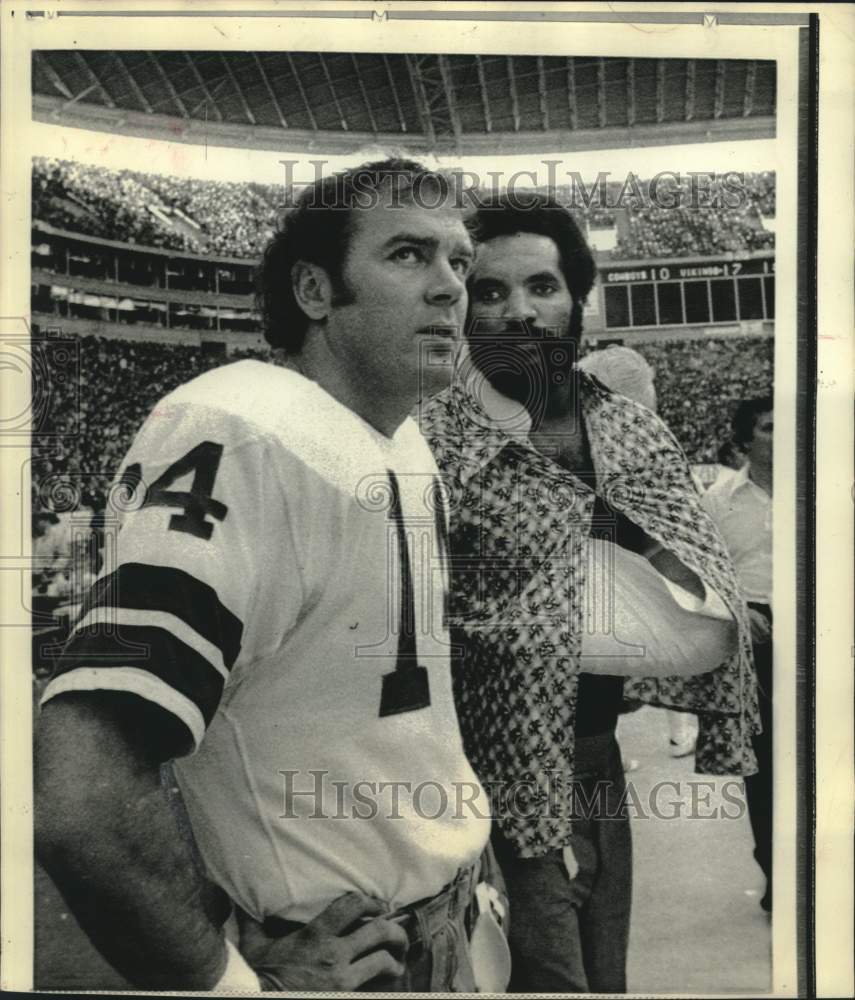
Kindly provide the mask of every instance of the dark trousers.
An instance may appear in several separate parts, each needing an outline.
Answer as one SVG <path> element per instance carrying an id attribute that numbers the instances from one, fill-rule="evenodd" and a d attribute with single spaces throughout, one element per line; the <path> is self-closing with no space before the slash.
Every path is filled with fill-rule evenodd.
<path id="1" fill-rule="evenodd" d="M 758 686 L 758 696 L 760 715 L 763 732 L 753 738 L 753 745 L 758 765 L 758 773 L 745 779 L 746 800 L 755 844 L 754 855 L 771 888 L 772 874 L 773 755 L 773 720 L 772 703 L 773 681 L 772 646 L 771 642 L 753 646 Z M 771 615 L 767 606 L 752 603 L 751 607 L 763 613 L 771 620 Z"/>
<path id="2" fill-rule="evenodd" d="M 614 732 L 576 739 L 577 814 L 570 844 L 579 870 L 571 879 L 561 849 L 535 858 L 520 858 L 499 831 L 495 829 L 493 843 L 505 878 L 510 905 L 510 944 L 512 959 L 512 975 L 509 992 L 583 993 L 588 992 L 625 993 L 631 899 L 632 853 L 629 819 L 622 799 L 625 789 L 623 767 Z"/>

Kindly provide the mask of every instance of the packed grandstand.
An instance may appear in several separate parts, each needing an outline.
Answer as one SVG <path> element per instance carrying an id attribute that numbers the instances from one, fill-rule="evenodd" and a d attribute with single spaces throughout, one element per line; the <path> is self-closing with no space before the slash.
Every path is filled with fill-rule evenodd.
<path id="1" fill-rule="evenodd" d="M 70 517 L 92 512 L 96 539 L 112 480 L 137 429 L 158 399 L 198 373 L 237 357 L 262 355 L 255 347 L 239 347 L 228 356 L 193 343 L 132 342 L 99 335 L 99 310 L 91 310 L 84 333 L 73 340 L 76 372 L 74 378 L 50 378 L 50 401 L 33 443 L 33 511 L 49 516 L 35 519 L 40 567 L 33 575 L 34 592 L 53 603 L 74 598 L 72 593 L 98 566 L 97 550 L 84 543 L 86 570 L 67 553 Z M 47 271 L 56 266 L 35 232 L 39 222 L 66 232 L 111 240 L 132 268 L 137 257 L 142 268 L 144 247 L 158 247 L 202 255 L 215 270 L 219 260 L 241 258 L 251 265 L 270 236 L 284 196 L 284 188 L 253 183 L 226 183 L 103 168 L 83 163 L 37 158 L 33 164 L 34 263 Z M 660 411 L 695 465 L 719 461 L 733 408 L 740 399 L 771 392 L 774 341 L 769 336 L 717 336 L 709 335 L 633 343 L 655 369 Z M 595 205 L 575 209 L 588 230 L 615 229 L 609 259 L 655 259 L 749 252 L 774 247 L 774 233 L 763 226 L 775 210 L 775 174 L 744 174 L 743 196 L 734 207 L 688 208 L 679 197 L 651 199 L 646 183 L 618 209 Z M 172 318 L 177 329 L 188 324 L 179 314 L 209 307 L 188 305 Z M 33 314 L 44 313 L 34 278 Z M 573 193 L 559 187 L 558 196 L 569 200 Z M 61 312 L 55 320 L 62 338 L 63 318 Z M 679 193 L 680 183 L 673 181 L 670 194 Z"/>
<path id="2" fill-rule="evenodd" d="M 33 218 L 65 230 L 123 242 L 226 257 L 255 259 L 272 233 L 273 221 L 286 196 L 284 185 L 226 182 L 150 174 L 129 170 L 114 171 L 98 166 L 56 159 L 36 158 L 33 164 Z M 664 178 L 653 198 L 645 181 L 627 197 L 625 182 L 611 182 L 601 197 L 559 185 L 555 194 L 569 204 L 587 229 L 617 229 L 611 258 L 640 259 L 692 256 L 773 248 L 775 235 L 763 224 L 775 215 L 775 172 L 741 174 L 736 198 L 723 178 L 713 178 L 703 192 L 708 205 L 688 205 L 691 177 Z"/>

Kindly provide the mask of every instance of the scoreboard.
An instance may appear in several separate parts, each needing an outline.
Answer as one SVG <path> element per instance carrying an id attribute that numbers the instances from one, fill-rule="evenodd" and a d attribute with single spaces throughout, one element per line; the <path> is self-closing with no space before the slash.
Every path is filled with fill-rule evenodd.
<path id="1" fill-rule="evenodd" d="M 601 264 L 598 271 L 606 329 L 709 324 L 774 319 L 774 281 L 775 261 L 773 255 L 754 255 L 743 259 L 715 258 L 696 260 L 676 259 L 652 263 L 624 262 L 617 264 Z"/>

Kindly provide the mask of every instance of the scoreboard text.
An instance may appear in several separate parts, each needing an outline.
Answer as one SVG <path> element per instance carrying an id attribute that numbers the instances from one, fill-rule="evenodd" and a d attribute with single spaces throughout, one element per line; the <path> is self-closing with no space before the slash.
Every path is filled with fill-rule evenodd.
<path id="1" fill-rule="evenodd" d="M 679 260 L 647 265 L 600 266 L 599 276 L 604 298 L 606 328 L 627 328 L 643 326 L 683 325 L 701 323 L 731 323 L 746 320 L 770 320 L 774 318 L 774 283 L 775 261 L 772 255 L 740 259 L 710 259 L 684 262 Z"/>

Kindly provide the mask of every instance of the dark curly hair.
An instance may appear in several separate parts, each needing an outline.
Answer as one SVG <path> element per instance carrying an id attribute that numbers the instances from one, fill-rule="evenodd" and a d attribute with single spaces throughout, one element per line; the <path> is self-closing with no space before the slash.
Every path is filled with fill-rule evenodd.
<path id="1" fill-rule="evenodd" d="M 352 301 L 352 292 L 343 281 L 343 268 L 353 230 L 354 212 L 376 206 L 382 197 L 389 196 L 391 206 L 413 203 L 433 208 L 449 197 L 453 180 L 447 175 L 427 168 L 416 161 L 402 158 L 390 158 L 367 163 L 321 178 L 303 190 L 294 205 L 283 214 L 274 236 L 265 249 L 256 276 L 256 301 L 262 317 L 265 338 L 272 347 L 284 349 L 287 354 L 297 354 L 301 351 L 310 320 L 296 301 L 292 284 L 292 268 L 299 260 L 322 266 L 332 281 L 336 304 L 342 305 Z M 432 193 L 421 202 L 420 193 L 425 187 Z"/>
<path id="2" fill-rule="evenodd" d="M 568 335 L 577 340 L 582 334 L 583 307 L 596 279 L 596 264 L 592 253 L 578 225 L 569 210 L 550 195 L 537 192 L 509 191 L 498 195 L 480 196 L 477 200 L 478 207 L 473 220 L 473 238 L 480 243 L 496 238 L 524 232 L 545 236 L 553 240 L 558 247 L 563 275 L 573 302 Z"/>
<path id="3" fill-rule="evenodd" d="M 732 420 L 732 440 L 737 446 L 742 447 L 750 442 L 753 438 L 756 424 L 761 414 L 773 412 L 773 401 L 771 396 L 747 399 L 740 402 L 735 410 Z"/>

